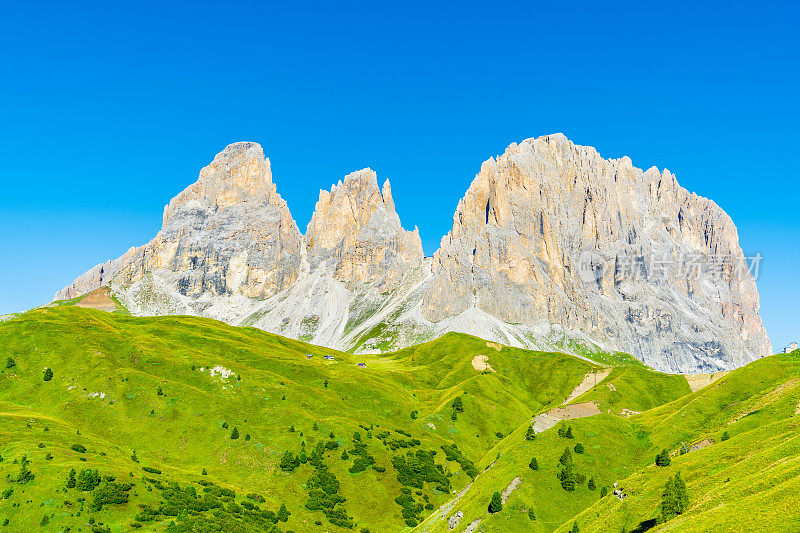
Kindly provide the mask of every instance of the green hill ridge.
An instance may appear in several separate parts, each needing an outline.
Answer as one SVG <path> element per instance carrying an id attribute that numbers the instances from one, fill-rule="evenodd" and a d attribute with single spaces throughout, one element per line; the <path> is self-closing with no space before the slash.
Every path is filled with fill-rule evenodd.
<path id="1" fill-rule="evenodd" d="M 744 532 L 758 516 L 767 524 L 800 523 L 800 517 L 790 504 L 797 487 L 796 413 L 800 394 L 799 353 L 763 358 L 692 394 L 685 377 L 658 373 L 617 353 L 597 363 L 571 356 L 505 347 L 454 332 L 428 343 L 385 354 L 356 355 L 314 346 L 261 331 L 194 317 L 141 318 L 66 305 L 38 308 L 0 323 L 0 472 L 5 480 L 0 497 L 0 531 L 89 531 L 449 531 L 452 516 L 462 513 L 453 531 L 463 531 L 478 520 L 480 531 L 569 531 L 576 522 L 581 531 L 652 530 L 725 530 L 725 523 L 737 523 Z M 535 416 L 558 408 L 588 373 L 609 367 L 610 374 L 569 405 L 593 403 L 601 414 L 563 421 L 530 439 L 525 438 Z M 664 524 L 651 524 L 666 480 L 679 471 L 687 485 L 689 509 Z M 580 482 L 568 492 L 558 477 L 565 448 L 571 449 L 571 467 Z M 487 511 L 493 493 L 508 492 L 500 512 Z M 654 458 L 663 448 L 672 453 L 670 467 L 654 467 Z M 623 501 L 612 494 L 615 481 L 626 496 Z M 712 443 L 680 456 L 680 448 Z"/>

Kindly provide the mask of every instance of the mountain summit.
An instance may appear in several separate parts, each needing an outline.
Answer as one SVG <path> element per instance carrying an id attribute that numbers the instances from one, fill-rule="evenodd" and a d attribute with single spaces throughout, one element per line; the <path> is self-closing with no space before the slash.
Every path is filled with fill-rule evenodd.
<path id="1" fill-rule="evenodd" d="M 418 230 L 403 229 L 387 181 L 379 188 L 376 173 L 369 169 L 351 173 L 329 191 L 322 191 L 306 233 L 302 235 L 272 180 L 270 165 L 258 143 L 235 143 L 225 148 L 200 174 L 199 180 L 175 197 L 165 208 L 162 229 L 151 242 L 90 270 L 56 294 L 56 299 L 74 298 L 106 284 L 135 315 L 196 314 L 266 330 L 334 348 L 363 352 L 393 349 L 436 338 L 449 331 L 468 333 L 511 345 L 582 353 L 597 350 L 628 352 L 657 369 L 676 372 L 716 371 L 736 367 L 772 352 L 760 315 L 757 289 L 738 242 L 736 226 L 719 206 L 680 187 L 671 172 L 635 168 L 629 158 L 603 159 L 594 148 L 575 145 L 559 133 L 511 144 L 501 156 L 485 161 L 454 213 L 453 226 L 432 258 L 424 258 Z"/>

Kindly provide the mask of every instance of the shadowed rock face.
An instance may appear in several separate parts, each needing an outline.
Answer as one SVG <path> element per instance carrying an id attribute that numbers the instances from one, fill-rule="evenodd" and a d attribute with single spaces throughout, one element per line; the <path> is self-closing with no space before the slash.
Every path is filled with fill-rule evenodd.
<path id="1" fill-rule="evenodd" d="M 433 261 L 435 277 L 424 298 L 424 315 L 434 322 L 476 307 L 507 322 L 533 326 L 544 322 L 582 331 L 609 347 L 630 352 L 656 368 L 718 368 L 730 363 L 740 365 L 772 351 L 758 313 L 758 294 L 752 277 L 692 279 L 691 275 L 664 276 L 664 268 L 700 258 L 724 258 L 734 262 L 744 259 L 734 224 L 719 206 L 680 187 L 671 173 L 652 168 L 645 172 L 632 166 L 630 159 L 605 160 L 591 147 L 577 146 L 559 134 L 512 144 L 500 158 L 487 160 L 456 209 L 452 231 L 444 237 Z M 588 278 L 579 268 L 585 251 L 595 252 L 600 268 Z"/>
<path id="2" fill-rule="evenodd" d="M 272 181 L 269 162 L 255 142 L 228 145 L 200 174 L 198 181 L 177 195 L 164 210 L 163 227 L 151 242 L 90 270 L 55 295 L 57 299 L 72 298 L 108 284 L 135 314 L 193 313 L 256 327 L 342 349 L 370 350 L 396 348 L 428 340 L 449 331 L 463 331 L 510 345 L 571 350 L 569 339 L 630 353 L 659 370 L 695 372 L 731 368 L 772 352 L 759 315 L 757 290 L 751 275 L 697 277 L 685 272 L 666 276 L 661 270 L 664 261 L 683 265 L 688 259 L 725 258 L 724 273 L 743 257 L 734 223 L 717 205 L 680 187 L 671 172 L 634 168 L 628 158 L 605 160 L 592 148 L 575 145 L 558 133 L 510 145 L 503 155 L 486 161 L 456 209 L 453 226 L 432 259 L 424 259 L 418 230 L 408 231 L 402 228 L 387 180 L 381 189 L 371 169 L 351 173 L 329 191 L 322 191 L 304 237 Z"/>

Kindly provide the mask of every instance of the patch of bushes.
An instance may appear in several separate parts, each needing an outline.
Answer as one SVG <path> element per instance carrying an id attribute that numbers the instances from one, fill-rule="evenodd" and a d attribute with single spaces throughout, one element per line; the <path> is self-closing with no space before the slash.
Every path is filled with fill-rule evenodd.
<path id="1" fill-rule="evenodd" d="M 308 499 L 304 507 L 312 511 L 321 511 L 331 524 L 346 528 L 351 528 L 355 525 L 344 506 L 345 498 L 338 493 L 340 485 L 334 474 L 329 471 L 324 461 L 324 447 L 319 442 L 310 456 L 309 463 L 315 467 L 314 473 L 306 484 Z"/>
<path id="2" fill-rule="evenodd" d="M 488 509 L 490 513 L 497 513 L 501 511 L 503 506 L 502 502 L 502 498 L 499 492 L 495 491 L 492 496 Z"/>
<path id="3" fill-rule="evenodd" d="M 7 481 L 12 483 L 25 484 L 35 479 L 35 475 L 31 472 L 27 465 L 31 464 L 26 455 L 23 455 L 20 461 L 20 468 L 16 476 L 7 475 Z"/>
<path id="4" fill-rule="evenodd" d="M 83 469 L 79 472 L 77 477 L 76 488 L 81 491 L 92 491 L 101 483 L 101 477 L 97 469 L 92 470 L 87 468 L 88 469 Z"/>
<path id="5" fill-rule="evenodd" d="M 423 488 L 425 482 L 436 484 L 436 489 L 449 494 L 450 488 L 450 480 L 445 474 L 441 465 L 437 465 L 434 461 L 435 451 L 418 450 L 415 452 L 408 452 L 405 456 L 401 455 L 393 457 L 392 464 L 397 472 L 397 479 L 403 485 L 419 488 Z"/>
<path id="6" fill-rule="evenodd" d="M 291 473 L 298 468 L 301 463 L 299 456 L 297 456 L 290 451 L 286 450 L 284 453 L 279 464 L 279 467 L 282 471 Z"/>
<path id="7" fill-rule="evenodd" d="M 179 517 L 178 521 L 171 521 L 164 530 L 170 533 L 185 533 L 230 531 L 245 532 L 278 532 L 277 526 L 278 518 L 275 512 L 260 509 L 249 502 L 243 502 L 241 506 L 233 502 L 236 492 L 216 486 L 212 481 L 200 483 L 204 488 L 202 497 L 192 485 L 181 486 L 177 483 L 169 483 L 161 489 L 164 501 L 155 509 L 148 505 L 140 504 L 140 510 L 135 516 L 136 523 L 159 521 L 169 517 Z M 227 501 L 227 506 L 222 505 Z"/>
<path id="8" fill-rule="evenodd" d="M 462 455 L 456 444 L 442 446 L 445 456 L 448 461 L 456 461 L 467 475 L 474 479 L 479 473 L 473 462 Z"/>
<path id="9" fill-rule="evenodd" d="M 413 497 L 408 490 L 408 493 L 403 493 L 395 499 L 396 503 L 401 506 L 401 514 L 406 524 L 410 527 L 414 527 L 422 521 L 421 514 L 424 508 L 423 504 L 414 501 Z"/>
<path id="10" fill-rule="evenodd" d="M 102 510 L 103 506 L 113 504 L 123 504 L 128 502 L 128 496 L 127 491 L 131 490 L 131 485 L 127 484 L 119 484 L 115 482 L 105 482 L 93 491 L 93 498 L 89 508 L 94 511 L 98 511 Z"/>

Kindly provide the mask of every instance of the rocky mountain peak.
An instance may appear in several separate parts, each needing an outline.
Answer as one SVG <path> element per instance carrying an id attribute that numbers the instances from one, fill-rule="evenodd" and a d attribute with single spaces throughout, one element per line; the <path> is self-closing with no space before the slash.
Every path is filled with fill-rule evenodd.
<path id="1" fill-rule="evenodd" d="M 367 168 L 349 174 L 329 191 L 320 191 L 320 195 L 306 233 L 308 256 L 312 268 L 328 261 L 335 270 L 337 278 L 344 282 L 385 281 L 386 276 L 394 278 L 408 267 L 419 262 L 423 257 L 421 242 L 417 228 L 410 232 L 403 229 L 391 193 L 391 187 L 387 179 L 379 189 L 376 172 Z"/>
<path id="2" fill-rule="evenodd" d="M 246 203 L 267 203 L 275 189 L 272 179 L 270 162 L 264 155 L 263 148 L 256 142 L 238 142 L 229 145 L 214 157 L 213 161 L 201 170 L 198 180 L 171 200 L 165 208 L 163 219 L 164 223 L 174 214 L 178 206 L 192 202 L 198 202 L 209 208 L 218 209 Z"/>
<path id="3" fill-rule="evenodd" d="M 380 188 L 376 173 L 368 168 L 348 174 L 328 191 L 322 191 L 303 237 L 273 183 L 269 161 L 257 143 L 235 143 L 225 148 L 201 172 L 196 182 L 177 195 L 165 209 L 163 226 L 153 240 L 87 272 L 57 294 L 56 298 L 72 298 L 108 284 L 134 314 L 197 313 L 238 324 L 247 324 L 340 349 L 369 350 L 397 348 L 425 341 L 453 330 L 507 344 L 553 350 L 575 351 L 575 346 L 625 351 L 660 370 L 695 372 L 729 369 L 770 353 L 771 348 L 760 318 L 757 288 L 750 272 L 726 277 L 744 259 L 734 223 L 718 205 L 683 188 L 669 170 L 637 169 L 629 158 L 605 159 L 593 148 L 575 144 L 559 133 L 510 144 L 503 154 L 485 161 L 453 213 L 453 225 L 431 260 L 424 259 L 418 230 L 408 231 L 401 225 L 388 179 Z M 684 269 L 697 262 L 717 269 L 724 275 L 699 277 L 691 272 L 659 272 L 666 266 Z"/>
<path id="4" fill-rule="evenodd" d="M 146 300 L 154 298 L 174 299 L 184 296 L 193 298 L 192 307 L 181 307 L 176 311 L 185 313 L 199 310 L 208 305 L 208 298 L 222 295 L 243 294 L 250 297 L 268 297 L 291 285 L 299 274 L 302 237 L 285 202 L 278 194 L 272 179 L 270 164 L 259 144 L 251 142 L 240 142 L 229 145 L 201 170 L 197 181 L 182 191 L 165 207 L 162 227 L 154 239 L 144 246 L 133 248 L 120 258 L 95 267 L 57 294 L 55 298 L 70 298 L 114 281 L 131 289 L 141 301 L 130 301 L 131 306 L 148 306 Z M 151 279 L 155 274 L 158 282 Z"/>
<path id="5" fill-rule="evenodd" d="M 743 362 L 769 353 L 770 345 L 758 314 L 758 294 L 752 277 L 688 279 L 658 275 L 650 265 L 656 261 L 680 268 L 690 261 L 738 263 L 744 259 L 733 222 L 717 205 L 680 187 L 671 172 L 635 168 L 628 157 L 603 159 L 594 148 L 576 145 L 558 133 L 511 144 L 501 156 L 486 161 L 456 209 L 453 227 L 434 256 L 435 279 L 424 299 L 424 315 L 434 322 L 476 308 L 505 322 L 533 327 L 586 333 L 608 348 L 631 352 L 656 368 L 704 368 L 714 371 L 721 360 Z M 590 250 L 601 263 L 596 278 L 584 279 L 578 262 Z M 633 273 L 621 273 L 621 269 L 633 264 Z M 697 322 L 699 309 L 704 319 Z"/>

